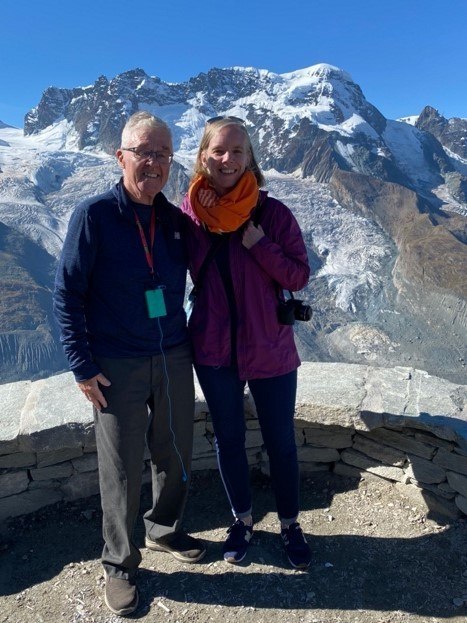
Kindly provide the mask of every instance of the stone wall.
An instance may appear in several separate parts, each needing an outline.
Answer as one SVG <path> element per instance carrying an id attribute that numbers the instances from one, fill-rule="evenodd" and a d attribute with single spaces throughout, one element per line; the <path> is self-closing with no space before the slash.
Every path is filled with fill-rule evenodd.
<path id="1" fill-rule="evenodd" d="M 452 517 L 467 515 L 467 386 L 454 384 L 421 371 L 407 368 L 388 369 L 357 365 L 327 363 L 305 363 L 300 367 L 295 426 L 301 472 L 331 471 L 346 477 L 383 478 L 392 482 L 429 511 Z M 76 387 L 71 373 L 33 382 L 26 381 L 0 385 L 0 522 L 62 500 L 74 500 L 98 493 L 97 460 L 91 407 Z M 204 398 L 197 386 L 193 470 L 217 469 L 211 421 Z M 268 464 L 252 399 L 248 393 L 244 396 L 247 425 L 247 447 L 250 464 L 267 473 Z M 150 475 L 147 456 L 144 467 L 144 479 L 149 481 Z"/>

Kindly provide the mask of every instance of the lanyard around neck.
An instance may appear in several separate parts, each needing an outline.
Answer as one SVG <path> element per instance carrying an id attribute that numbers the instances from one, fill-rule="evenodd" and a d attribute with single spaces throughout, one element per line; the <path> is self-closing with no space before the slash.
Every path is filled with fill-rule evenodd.
<path id="1" fill-rule="evenodd" d="M 137 227 L 139 232 L 147 263 L 151 274 L 154 278 L 154 266 L 153 249 L 155 237 L 156 223 L 155 209 L 152 206 L 151 210 L 150 233 L 150 248 L 148 245 L 145 233 L 140 220 L 135 209 L 134 214 Z"/>

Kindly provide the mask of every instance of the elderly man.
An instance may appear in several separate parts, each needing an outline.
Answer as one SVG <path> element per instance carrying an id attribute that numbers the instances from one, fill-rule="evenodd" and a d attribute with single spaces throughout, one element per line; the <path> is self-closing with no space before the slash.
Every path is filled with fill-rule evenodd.
<path id="1" fill-rule="evenodd" d="M 168 552 L 182 562 L 197 562 L 206 553 L 202 543 L 183 532 L 180 525 L 189 485 L 193 432 L 194 392 L 191 355 L 183 306 L 187 266 L 181 213 L 161 192 L 167 181 L 173 156 L 170 130 L 164 122 L 145 112 L 138 112 L 129 119 L 122 132 L 121 147 L 115 152 L 124 176 L 109 192 L 80 203 L 71 218 L 56 277 L 54 305 L 65 352 L 79 388 L 93 405 L 94 413 L 103 519 L 104 547 L 102 557 L 106 580 L 105 601 L 110 610 L 119 615 L 129 615 L 139 606 L 135 576 L 142 557 L 132 535 L 139 508 L 145 440 L 149 449 L 152 469 L 153 505 L 145 514 L 146 548 Z"/>

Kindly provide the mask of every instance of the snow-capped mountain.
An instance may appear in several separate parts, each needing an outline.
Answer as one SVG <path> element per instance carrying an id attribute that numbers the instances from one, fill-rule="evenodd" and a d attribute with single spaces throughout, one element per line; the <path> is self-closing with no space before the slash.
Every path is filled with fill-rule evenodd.
<path id="1" fill-rule="evenodd" d="M 281 75 L 252 68 L 213 69 L 182 84 L 166 83 L 137 69 L 121 74 L 111 80 L 101 76 L 92 86 L 72 89 L 47 88 L 38 106 L 25 116 L 25 135 L 36 134 L 54 126 L 57 133 L 60 129 L 63 148 L 100 150 L 113 154 L 118 144 L 121 131 L 127 117 L 138 109 L 146 109 L 167 121 L 173 130 L 176 151 L 191 156 L 195 153 L 206 119 L 219 114 L 232 114 L 245 119 L 263 167 L 285 173 L 294 173 L 326 182 L 337 168 L 362 173 L 429 193 L 436 187 L 444 184 L 446 175 L 457 169 L 437 139 L 416 127 L 388 120 L 366 100 L 361 90 L 344 70 L 325 64 L 321 64 Z"/>
<path id="2" fill-rule="evenodd" d="M 0 125 L 0 222 L 47 253 L 47 271 L 37 274 L 24 253 L 20 260 L 0 236 L 0 276 L 29 271 L 33 284 L 49 300 L 52 267 L 60 249 L 70 212 L 80 199 L 108 188 L 119 176 L 113 154 L 126 118 L 138 109 L 146 109 L 168 122 L 174 135 L 175 161 L 166 194 L 177 203 L 185 190 L 205 120 L 222 113 L 245 118 L 258 157 L 267 177 L 269 191 L 291 207 L 302 226 L 315 273 L 304 295 L 312 302 L 315 311 L 313 323 L 297 323 L 297 339 L 303 359 L 369 362 L 379 365 L 414 365 L 465 383 L 464 354 L 458 345 L 466 342 L 466 199 L 467 159 L 453 144 L 462 142 L 461 133 L 449 132 L 449 145 L 444 143 L 447 132 L 433 133 L 422 124 L 424 116 L 396 121 L 386 120 L 344 70 L 323 64 L 281 75 L 253 68 L 214 69 L 180 84 L 165 83 L 137 68 L 109 80 L 101 76 L 94 85 L 69 89 L 47 88 L 38 105 L 26 115 L 24 132 Z M 27 349 L 31 334 L 40 324 L 0 323 L 0 379 L 10 380 L 49 373 L 64 366 L 58 348 L 48 367 Z M 46 304 L 25 295 L 16 297 L 10 313 L 26 315 L 34 307 L 36 319 L 42 314 L 40 326 L 56 342 L 56 332 Z M 5 258 L 16 260 L 16 269 L 2 270 Z"/>

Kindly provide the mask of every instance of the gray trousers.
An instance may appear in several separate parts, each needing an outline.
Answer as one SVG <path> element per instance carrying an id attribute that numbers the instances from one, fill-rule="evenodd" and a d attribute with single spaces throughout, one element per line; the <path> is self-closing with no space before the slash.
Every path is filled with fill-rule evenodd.
<path id="1" fill-rule="evenodd" d="M 97 364 L 112 384 L 101 388 L 109 406 L 94 413 L 103 522 L 103 535 L 105 543 L 101 560 L 108 575 L 132 579 L 141 560 L 141 554 L 133 539 L 133 532 L 139 509 L 145 444 L 149 449 L 151 462 L 153 499 L 152 506 L 144 515 L 146 535 L 153 539 L 179 531 L 189 486 L 193 437 L 194 393 L 191 348 L 185 344 L 155 356 L 123 359 L 96 357 Z"/>

